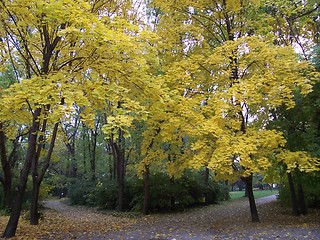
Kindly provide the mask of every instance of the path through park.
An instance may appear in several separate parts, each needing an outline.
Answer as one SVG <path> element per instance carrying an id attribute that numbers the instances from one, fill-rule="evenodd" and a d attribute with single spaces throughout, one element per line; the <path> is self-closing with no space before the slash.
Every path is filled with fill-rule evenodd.
<path id="1" fill-rule="evenodd" d="M 320 211 L 311 211 L 309 215 L 298 217 L 293 217 L 276 202 L 275 196 L 261 198 L 256 200 L 260 216 L 261 223 L 250 223 L 249 207 L 246 199 L 241 199 L 231 202 L 227 202 L 215 205 L 194 209 L 180 213 L 155 214 L 148 216 L 137 216 L 131 221 L 123 222 L 124 217 L 118 216 L 114 217 L 114 221 L 119 221 L 119 228 L 110 228 L 110 231 L 104 232 L 87 229 L 79 229 L 78 234 L 74 233 L 75 239 L 138 239 L 143 239 L 147 240 L 156 239 L 168 240 L 201 239 L 303 239 L 320 239 Z M 80 224 L 83 221 L 89 221 L 99 222 L 104 220 L 106 214 L 99 214 L 89 209 L 69 206 L 60 201 L 46 201 L 45 206 L 59 212 L 66 217 L 72 219 Z M 84 233 L 90 232 L 90 235 Z"/>

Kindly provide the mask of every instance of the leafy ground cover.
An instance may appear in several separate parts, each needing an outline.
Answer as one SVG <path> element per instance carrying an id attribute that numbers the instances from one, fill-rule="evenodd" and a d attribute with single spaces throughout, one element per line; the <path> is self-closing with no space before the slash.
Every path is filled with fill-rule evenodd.
<path id="1" fill-rule="evenodd" d="M 178 213 L 154 214 L 147 216 L 132 216 L 125 214 L 116 214 L 109 212 L 103 214 L 93 209 L 82 207 L 69 206 L 60 201 L 50 201 L 46 203 L 47 208 L 43 211 L 43 215 L 39 226 L 30 226 L 25 218 L 28 216 L 23 216 L 15 239 L 110 239 L 114 240 L 119 239 L 163 239 L 161 240 L 186 239 L 320 239 L 320 210 L 311 210 L 307 216 L 295 217 L 291 216 L 289 211 L 281 207 L 275 200 L 275 195 L 257 199 L 257 202 L 261 223 L 251 223 L 247 199 L 243 198 L 218 204 Z M 8 218 L 1 216 L 0 227 L 3 229 Z"/>
<path id="2" fill-rule="evenodd" d="M 259 198 L 273 195 L 278 194 L 278 191 L 276 190 L 257 190 L 259 191 L 254 191 L 254 195 L 256 199 Z M 244 197 L 245 193 L 245 191 L 234 191 L 230 192 L 230 199 L 233 200 L 238 199 Z"/>

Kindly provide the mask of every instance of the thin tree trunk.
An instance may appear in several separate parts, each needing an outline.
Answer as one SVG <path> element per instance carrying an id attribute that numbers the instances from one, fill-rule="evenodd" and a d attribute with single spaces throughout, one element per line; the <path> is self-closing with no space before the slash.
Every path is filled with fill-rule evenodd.
<path id="1" fill-rule="evenodd" d="M 109 154 L 109 179 L 110 181 L 115 179 L 114 168 L 114 160 Z"/>
<path id="2" fill-rule="evenodd" d="M 290 172 L 286 175 L 288 176 L 288 180 L 290 193 L 290 197 L 292 210 L 292 214 L 295 216 L 299 216 L 300 215 L 298 206 L 298 202 L 296 196 L 293 180 L 291 172 Z"/>
<path id="3" fill-rule="evenodd" d="M 30 170 L 32 177 L 32 195 L 30 213 L 30 224 L 33 225 L 38 225 L 38 214 L 39 216 L 38 209 L 38 198 L 40 185 L 38 182 L 38 168 L 40 157 L 40 155 L 44 147 L 45 138 L 45 134 L 47 125 L 47 119 L 44 119 L 41 128 L 41 133 L 39 137 L 38 142 L 37 149 L 31 165 L 31 170 Z"/>
<path id="4" fill-rule="evenodd" d="M 17 189 L 18 190 L 13 202 L 12 211 L 8 222 L 5 230 L 2 236 L 3 238 L 7 238 L 15 236 L 16 231 L 20 216 L 22 205 L 23 198 L 25 191 L 29 173 L 31 166 L 32 161 L 34 157 L 36 151 L 37 141 L 37 132 L 39 128 L 39 123 L 38 119 L 42 110 L 39 108 L 34 111 L 33 118 L 33 123 L 29 131 L 28 142 L 28 147 L 25 160 L 24 165 L 20 173 L 20 177 Z"/>
<path id="5" fill-rule="evenodd" d="M 209 205 L 210 204 L 209 191 L 209 170 L 206 166 L 204 176 L 205 192 L 205 205 Z"/>
<path id="6" fill-rule="evenodd" d="M 252 184 L 252 173 L 250 176 L 242 178 L 246 185 L 246 188 L 248 196 L 250 206 L 250 210 L 252 222 L 260 222 L 258 213 L 253 193 Z"/>
<path id="7" fill-rule="evenodd" d="M 123 152 L 122 151 L 118 146 L 116 146 L 117 151 L 117 155 L 118 169 L 117 174 L 118 192 L 118 211 L 124 211 L 124 186 L 124 161 L 125 161 Z"/>
<path id="8" fill-rule="evenodd" d="M 32 196 L 30 212 L 30 224 L 33 225 L 38 225 L 39 221 L 38 203 L 39 196 L 40 184 L 36 179 L 34 182 L 33 180 Z"/>
<path id="9" fill-rule="evenodd" d="M 148 165 L 145 165 L 145 170 L 143 174 L 144 184 L 144 201 L 143 210 L 143 214 L 147 215 L 150 214 L 151 199 L 150 192 L 150 170 Z"/>
<path id="10" fill-rule="evenodd" d="M 96 177 L 96 156 L 97 140 L 97 126 L 95 130 L 91 130 L 91 134 L 92 140 L 91 138 L 92 144 L 92 149 L 90 161 L 91 169 L 91 177 L 92 181 L 95 181 Z"/>
<path id="11" fill-rule="evenodd" d="M 3 174 L 2 181 L 1 180 L 3 187 L 3 197 L 2 206 L 9 209 L 11 208 L 12 196 L 11 197 L 12 174 L 10 162 L 7 156 L 6 145 L 6 137 L 3 129 L 3 125 L 0 121 L 0 152 L 1 162 Z"/>
<path id="12" fill-rule="evenodd" d="M 114 142 L 112 138 L 111 139 L 111 143 L 112 149 L 114 156 L 116 171 L 116 175 L 118 191 L 118 211 L 124 211 L 125 203 L 124 192 L 125 194 L 125 184 L 124 180 L 125 176 L 125 142 L 123 134 L 123 130 L 119 129 L 117 142 Z"/>
<path id="13" fill-rule="evenodd" d="M 302 175 L 301 171 L 297 168 L 295 172 L 297 176 L 298 188 L 298 196 L 299 210 L 301 214 L 306 215 L 307 213 L 307 207 L 305 201 L 305 197 L 302 182 Z"/>
<path id="14" fill-rule="evenodd" d="M 248 190 L 247 185 L 246 185 L 244 197 L 248 197 Z"/>
<path id="15" fill-rule="evenodd" d="M 42 181 L 47 170 L 48 169 L 52 154 L 54 147 L 57 134 L 58 130 L 59 122 L 57 122 L 54 126 L 49 149 L 43 166 L 40 173 L 33 176 L 33 182 L 32 197 L 30 213 L 30 224 L 33 225 L 38 225 L 39 221 L 38 203 L 39 197 L 39 192 L 41 184 Z"/>
<path id="16" fill-rule="evenodd" d="M 170 197 L 170 209 L 173 210 L 175 209 L 175 195 L 173 190 Z M 171 178 L 170 176 L 170 183 L 172 187 L 172 190 L 175 184 L 175 179 L 173 175 Z"/>
<path id="17" fill-rule="evenodd" d="M 299 207 L 301 214 L 306 215 L 307 213 L 307 208 L 305 203 L 305 199 L 303 187 L 300 181 L 299 181 L 298 185 L 298 189 L 299 203 Z"/>

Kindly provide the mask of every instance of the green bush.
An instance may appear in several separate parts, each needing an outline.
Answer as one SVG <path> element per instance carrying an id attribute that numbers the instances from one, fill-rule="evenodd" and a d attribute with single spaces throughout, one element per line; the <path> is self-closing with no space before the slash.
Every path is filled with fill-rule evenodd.
<path id="1" fill-rule="evenodd" d="M 278 200 L 279 200 L 282 206 L 286 207 L 290 207 L 291 203 L 290 202 L 290 193 L 289 188 L 286 184 L 285 186 L 282 186 L 279 190 L 279 196 Z"/>
<path id="2" fill-rule="evenodd" d="M 99 182 L 96 187 L 94 192 L 95 196 L 95 203 L 94 205 L 102 208 L 109 209 L 115 209 L 117 205 L 117 189 L 116 182 L 114 181 L 110 181 L 106 182 Z"/>
<path id="3" fill-rule="evenodd" d="M 203 174 L 189 171 L 180 178 L 171 179 L 168 174 L 160 173 L 151 174 L 150 179 L 151 211 L 167 211 L 175 209 L 179 210 L 204 203 L 205 193 L 209 198 L 209 203 L 215 203 L 218 201 L 227 200 L 229 197 L 228 188 L 224 183 L 209 181 L 209 185 L 205 186 Z M 103 179 L 93 183 L 91 180 L 83 179 L 71 183 L 69 189 L 70 204 L 88 205 L 108 209 L 116 209 L 118 196 L 116 181 Z M 144 187 L 143 180 L 138 178 L 137 176 L 129 176 L 125 182 L 125 209 L 129 210 L 138 211 L 142 209 L 144 201 Z"/>
<path id="4" fill-rule="evenodd" d="M 303 174 L 300 176 L 300 180 L 302 184 L 303 190 L 304 190 L 305 202 L 308 208 L 309 207 L 320 208 L 320 191 L 319 193 L 320 185 L 320 174 L 318 173 L 314 173 L 310 174 Z M 286 207 L 290 207 L 291 206 L 290 197 L 290 193 L 288 184 L 286 184 L 280 189 L 279 190 L 279 199 L 282 205 Z M 297 198 L 298 198 L 298 189 L 297 185 L 295 185 L 295 189 Z M 294 180 L 295 184 L 298 180 L 294 175 Z"/>
<path id="5" fill-rule="evenodd" d="M 69 199 L 71 204 L 74 205 L 88 205 L 92 206 L 95 205 L 95 198 L 94 191 L 95 185 L 92 181 L 85 179 L 80 179 L 70 184 L 70 186 L 68 190 Z"/>
<path id="6" fill-rule="evenodd" d="M 144 184 L 142 179 L 140 179 L 136 176 L 132 176 L 126 180 L 125 188 L 126 200 L 128 204 L 128 208 L 133 211 L 141 211 L 142 207 L 143 209 L 144 195 Z"/>
<path id="7" fill-rule="evenodd" d="M 305 200 L 308 207 L 320 208 L 320 190 L 319 192 L 320 186 L 320 174 L 319 172 L 315 172 L 315 173 L 308 174 L 304 174 L 301 178 L 301 182 L 303 183 L 303 187 L 305 195 Z"/>

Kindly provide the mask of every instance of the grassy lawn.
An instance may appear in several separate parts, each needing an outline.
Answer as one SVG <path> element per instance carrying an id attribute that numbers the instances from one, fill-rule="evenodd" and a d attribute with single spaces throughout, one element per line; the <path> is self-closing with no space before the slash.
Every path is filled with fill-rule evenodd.
<path id="1" fill-rule="evenodd" d="M 272 195 L 277 194 L 278 194 L 278 191 L 276 190 L 256 190 L 258 191 L 254 191 L 254 194 L 255 198 L 259 198 Z M 233 191 L 235 192 L 230 192 L 230 199 L 233 200 L 238 199 L 242 197 L 244 197 L 245 193 L 245 191 Z"/>

